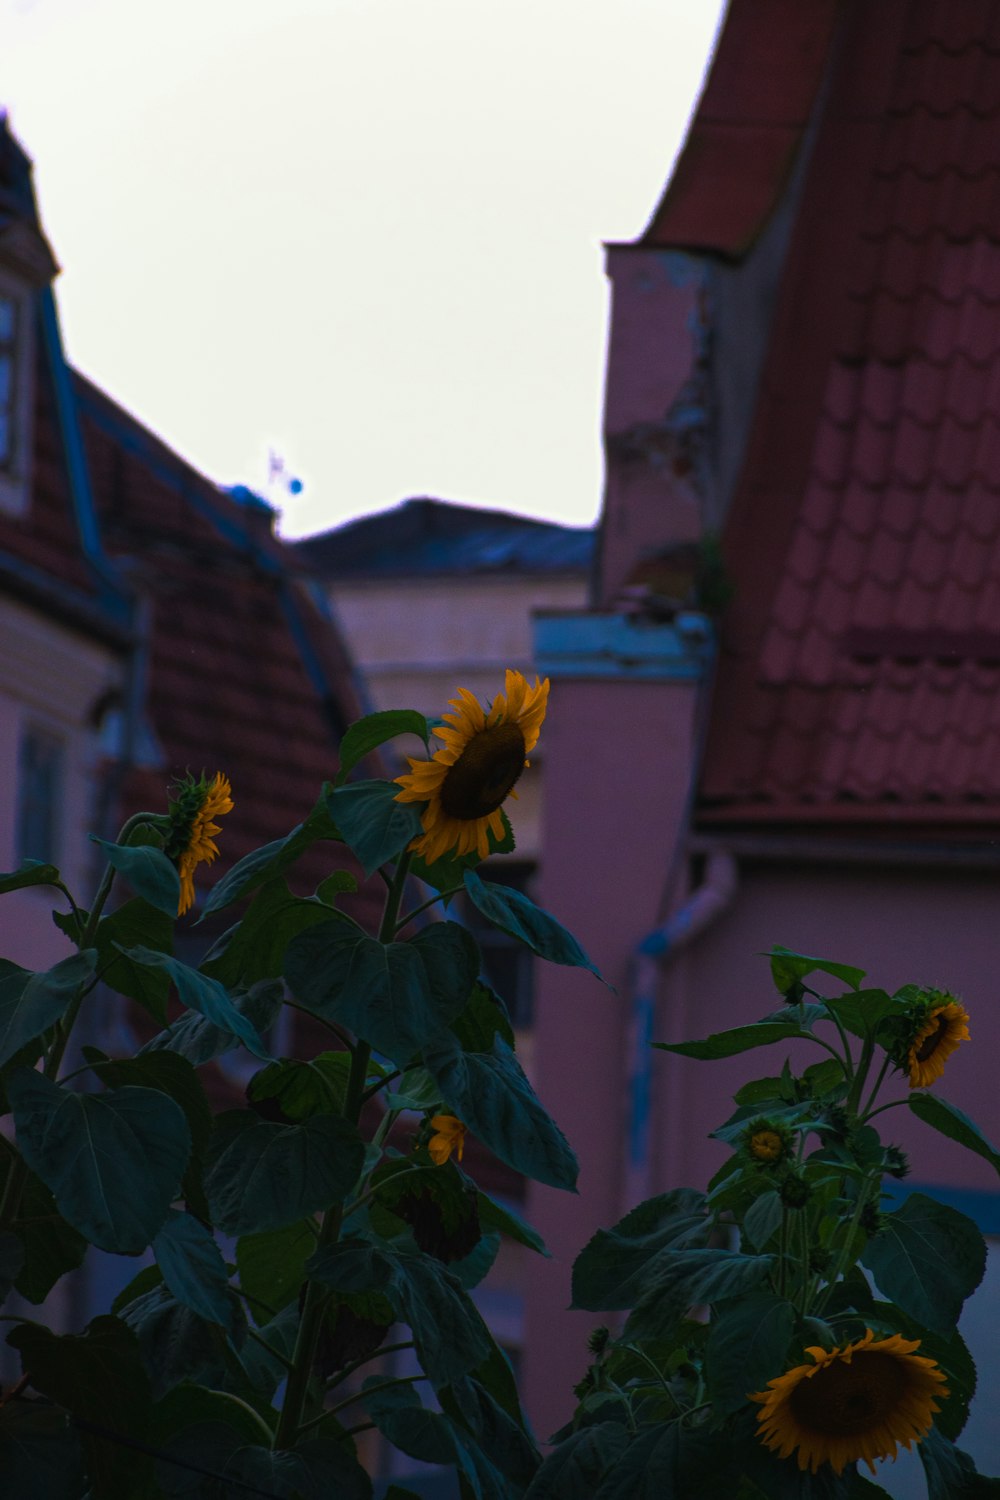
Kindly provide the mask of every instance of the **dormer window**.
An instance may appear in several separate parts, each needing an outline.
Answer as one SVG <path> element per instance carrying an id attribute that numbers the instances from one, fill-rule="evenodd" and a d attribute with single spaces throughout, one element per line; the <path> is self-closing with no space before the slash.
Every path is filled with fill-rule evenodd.
<path id="1" fill-rule="evenodd" d="M 0 265 L 0 510 L 16 515 L 24 514 L 28 505 L 28 491 L 31 419 L 31 363 L 33 356 L 31 289 L 11 276 Z"/>

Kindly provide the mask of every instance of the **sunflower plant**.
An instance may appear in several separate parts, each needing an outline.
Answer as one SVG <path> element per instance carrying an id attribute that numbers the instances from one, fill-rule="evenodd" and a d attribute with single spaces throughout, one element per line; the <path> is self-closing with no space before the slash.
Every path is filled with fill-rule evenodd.
<path id="1" fill-rule="evenodd" d="M 760 1020 L 695 1042 L 654 1044 L 684 1057 L 710 1061 L 793 1040 L 820 1048 L 819 1060 L 745 1083 L 735 1095 L 735 1111 L 713 1134 L 730 1153 L 704 1191 L 678 1188 L 648 1199 L 586 1244 L 573 1269 L 573 1306 L 618 1315 L 591 1338 L 592 1361 L 578 1387 L 576 1412 L 528 1490 L 531 1499 L 563 1495 L 586 1500 L 697 1496 L 701 1500 L 859 1500 L 885 1494 L 875 1465 L 916 1445 L 931 1500 L 966 1500 L 1000 1493 L 1000 1480 L 984 1478 L 958 1444 L 975 1386 L 975 1366 L 956 1326 L 963 1304 L 983 1278 L 987 1247 L 974 1221 L 917 1190 L 904 1197 L 898 1184 L 910 1167 L 903 1151 L 877 1130 L 899 1106 L 1000 1170 L 1000 1155 L 968 1117 L 935 1091 L 951 1054 L 970 1037 L 968 1011 L 952 994 L 909 984 L 893 994 L 863 986 L 864 970 L 775 948 L 768 957 L 781 1005 Z"/>
<path id="2" fill-rule="evenodd" d="M 0 1492 L 26 1500 L 243 1500 L 247 1496 L 368 1500 L 374 1489 L 364 1461 L 369 1428 L 413 1458 L 455 1467 L 463 1496 L 494 1500 L 524 1494 L 540 1463 L 507 1362 L 471 1295 L 490 1268 L 503 1236 L 544 1254 L 539 1235 L 468 1175 L 473 1141 L 520 1174 L 571 1191 L 576 1159 L 519 1066 L 506 1004 L 483 980 L 478 944 L 447 903 L 460 890 L 485 919 L 544 959 L 597 971 L 556 918 L 476 869 L 487 854 L 513 847 L 504 807 L 539 737 L 549 686 L 509 671 L 502 691 L 485 707 L 463 691 L 437 726 L 412 710 L 372 714 L 346 731 L 337 774 L 302 825 L 233 865 L 202 900 L 199 919 L 237 916 L 196 963 L 175 956 L 175 926 L 196 902 L 199 881 L 240 813 L 239 794 L 222 772 L 179 782 L 165 808 L 131 817 L 116 841 L 101 844 L 107 867 L 89 906 L 75 897 L 54 866 L 33 861 L 0 880 L 0 892 L 47 884 L 60 895 L 55 920 L 76 950 L 44 973 L 0 964 L 0 1289 L 7 1346 L 20 1357 L 21 1375 L 0 1394 Z M 36 1309 L 94 1247 L 121 1259 L 121 1292 L 85 1326 L 51 1327 Z M 145 1011 L 145 1043 L 125 1057 L 99 1050 L 91 1013 L 110 990 Z M 357 779 L 364 758 L 401 735 L 416 736 L 426 749 L 400 778 Z M 217 1110 L 216 1058 L 244 1053 L 245 1107 Z M 288 881 L 303 853 L 328 851 L 330 871 L 311 895 L 293 894 Z M 286 1055 L 280 1044 L 286 1007 L 325 1040 L 305 1055 Z M 407 1350 L 405 1375 L 385 1360 Z"/>

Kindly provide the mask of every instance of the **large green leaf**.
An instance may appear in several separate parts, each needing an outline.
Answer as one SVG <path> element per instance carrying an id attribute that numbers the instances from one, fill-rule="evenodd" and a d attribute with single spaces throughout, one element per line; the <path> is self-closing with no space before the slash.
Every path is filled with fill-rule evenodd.
<path id="1" fill-rule="evenodd" d="M 613 1422 L 599 1422 L 576 1431 L 547 1456 L 525 1493 L 525 1500 L 588 1500 L 597 1495 L 604 1476 L 614 1471 L 628 1446 L 629 1434 L 626 1426 Z"/>
<path id="2" fill-rule="evenodd" d="M 386 1439 L 402 1452 L 424 1463 L 448 1465 L 461 1461 L 452 1425 L 443 1414 L 426 1409 L 412 1385 L 387 1384 L 384 1377 L 373 1376 L 365 1380 L 362 1386 L 365 1407 L 371 1420 Z"/>
<path id="3" fill-rule="evenodd" d="M 512 887 L 483 881 L 473 869 L 465 872 L 464 883 L 469 897 L 484 916 L 500 929 L 524 944 L 541 957 L 558 964 L 583 967 L 601 979 L 598 969 L 573 936 L 550 914 L 537 906 L 525 895 Z"/>
<path id="4" fill-rule="evenodd" d="M 784 995 L 793 990 L 797 982 L 814 972 L 825 973 L 840 980 L 857 991 L 866 971 L 854 966 L 846 965 L 819 958 L 799 954 L 775 944 L 765 955 L 771 959 L 771 972 L 777 989 Z"/>
<path id="5" fill-rule="evenodd" d="M 403 734 L 413 734 L 427 746 L 430 730 L 425 716 L 414 710 L 389 710 L 370 714 L 352 724 L 345 733 L 339 748 L 340 765 L 335 781 L 338 786 L 345 781 L 350 771 L 368 754 L 382 744 Z"/>
<path id="6" fill-rule="evenodd" d="M 8 1082 L 19 1144 L 26 1163 L 49 1188 L 63 1217 L 92 1243 L 105 1250 L 133 1255 L 146 1248 L 162 1225 L 184 1174 L 191 1149 L 191 1136 L 183 1111 L 173 1100 L 152 1089 L 130 1086 L 93 1096 L 71 1092 L 30 1069 L 18 1069 Z"/>
<path id="7" fill-rule="evenodd" d="M 158 1090 L 172 1098 L 183 1109 L 191 1133 L 193 1152 L 200 1154 L 208 1140 L 212 1124 L 212 1112 L 202 1083 L 192 1063 L 178 1053 L 166 1051 L 150 1051 L 130 1058 L 111 1059 L 97 1049 L 84 1046 L 83 1052 L 90 1066 L 105 1085 L 111 1088 L 121 1088 L 129 1085 Z"/>
<path id="8" fill-rule="evenodd" d="M 866 1245 L 860 1260 L 871 1271 L 881 1292 L 916 1320 L 937 1333 L 948 1333 L 956 1324 L 964 1301 L 981 1282 L 986 1266 L 986 1245 L 981 1233 L 973 1221 L 956 1210 L 917 1192 L 910 1194 L 900 1209 L 884 1217 L 882 1229 Z"/>
<path id="9" fill-rule="evenodd" d="M 859 1037 L 874 1036 L 880 1022 L 888 1015 L 898 1008 L 898 1003 L 883 989 L 867 989 L 826 999 L 826 1008 L 836 1016 L 847 1029 Z"/>
<path id="10" fill-rule="evenodd" d="M 144 947 L 168 954 L 172 951 L 173 919 L 140 897 L 135 897 L 99 921 L 95 939 L 102 979 L 111 988 L 137 1001 L 162 1025 L 166 1022 L 171 977 L 167 973 L 133 961 L 122 951 L 135 947 Z"/>
<path id="11" fill-rule="evenodd" d="M 305 1267 L 309 1276 L 341 1294 L 348 1295 L 356 1293 L 381 1292 L 388 1294 L 396 1281 L 396 1261 L 392 1252 L 358 1236 L 351 1235 L 341 1239 L 338 1243 L 318 1250 Z"/>
<path id="12" fill-rule="evenodd" d="M 400 1067 L 405 1067 L 437 1033 L 460 1013 L 468 1000 L 478 967 L 478 950 L 468 931 L 452 922 L 430 924 L 410 942 L 383 944 L 359 932 L 354 925 L 336 917 L 292 940 L 286 956 L 285 975 L 297 999 L 318 1014 L 341 1022 Z"/>
<path id="13" fill-rule="evenodd" d="M 350 1070 L 351 1058 L 347 1051 L 322 1053 L 310 1060 L 283 1059 L 270 1064 L 253 1076 L 247 1089 L 248 1100 L 262 1117 L 287 1121 L 298 1121 L 315 1115 L 341 1112 L 343 1107 Z"/>
<path id="14" fill-rule="evenodd" d="M 264 1323 L 294 1300 L 305 1277 L 305 1264 L 316 1248 L 316 1230 L 312 1219 L 304 1219 L 278 1229 L 242 1236 L 236 1245 L 236 1260 L 241 1288 L 250 1301 L 250 1307 L 257 1323 Z"/>
<path id="15" fill-rule="evenodd" d="M 684 1426 L 680 1421 L 673 1421 L 640 1431 L 607 1474 L 597 1490 L 595 1500 L 690 1500 L 732 1500 L 735 1491 L 732 1458 L 716 1434 Z"/>
<path id="16" fill-rule="evenodd" d="M 979 1475 L 971 1457 L 948 1440 L 936 1427 L 932 1428 L 917 1447 L 927 1482 L 928 1500 L 997 1500 L 1000 1495 L 1000 1479 Z"/>
<path id="17" fill-rule="evenodd" d="M 717 1306 L 712 1319 L 706 1351 L 706 1367 L 708 1394 L 719 1412 L 735 1411 L 745 1404 L 749 1393 L 763 1389 L 768 1380 L 784 1372 L 795 1320 L 795 1309 L 790 1302 L 764 1290 L 754 1290 L 738 1301 Z"/>
<path id="18" fill-rule="evenodd" d="M 27 887 L 44 884 L 54 885 L 60 878 L 58 868 L 47 862 L 35 859 L 26 859 L 16 871 L 0 874 L 0 895 Z"/>
<path id="19" fill-rule="evenodd" d="M 457 1379 L 472 1372 L 490 1356 L 493 1340 L 474 1304 L 458 1282 L 441 1263 L 428 1256 L 398 1254 L 393 1257 L 394 1278 L 386 1293 L 401 1318 L 412 1329 L 418 1360 L 436 1388 L 450 1385 Z"/>
<path id="20" fill-rule="evenodd" d="M 206 1152 L 204 1186 L 215 1224 L 227 1233 L 242 1234 L 283 1227 L 344 1199 L 356 1182 L 364 1161 L 364 1146 L 355 1128 L 340 1115 L 316 1116 L 297 1124 L 283 1125 L 259 1119 L 251 1113 L 239 1111 L 219 1117 Z"/>
<path id="21" fill-rule="evenodd" d="M 238 986 L 247 987 L 263 979 L 277 978 L 281 973 L 288 942 L 299 933 L 330 919 L 331 907 L 315 897 L 304 898 L 293 895 L 283 877 L 267 879 L 256 892 L 246 914 L 217 953 L 210 954 L 202 966 L 202 971 L 232 988 Z"/>
<path id="22" fill-rule="evenodd" d="M 744 1297 L 758 1288 L 769 1276 L 773 1267 L 773 1256 L 750 1255 L 714 1248 L 693 1248 L 671 1252 L 663 1257 L 657 1267 L 657 1274 L 626 1324 L 626 1337 L 659 1337 L 671 1332 L 679 1319 L 693 1306 Z"/>
<path id="23" fill-rule="evenodd" d="M 197 1012 L 219 1029 L 227 1031 L 256 1056 L 267 1062 L 271 1057 L 252 1022 L 235 1005 L 233 1000 L 221 982 L 186 965 L 166 954 L 142 947 L 128 949 L 126 956 L 142 966 L 165 972 L 174 983 L 181 1003 L 189 1009 Z"/>
<path id="24" fill-rule="evenodd" d="M 214 887 L 203 907 L 199 921 L 244 897 L 266 880 L 280 874 L 289 867 L 315 842 L 321 840 L 339 840 L 340 834 L 327 808 L 324 787 L 317 804 L 304 822 L 298 825 L 287 835 L 247 855 L 228 871 Z"/>
<path id="25" fill-rule="evenodd" d="M 518 1492 L 529 1484 L 540 1466 L 541 1458 L 526 1429 L 511 1371 L 501 1350 L 496 1345 L 492 1357 L 472 1375 L 456 1381 L 441 1397 L 443 1407 L 472 1434 L 478 1447 L 492 1465 L 514 1483 Z M 510 1388 L 509 1399 L 507 1390 L 497 1391 L 497 1376 L 500 1370 Z"/>
<path id="26" fill-rule="evenodd" d="M 231 1321 L 231 1296 L 228 1285 L 228 1276 L 221 1252 L 211 1232 L 191 1215 L 170 1209 L 165 1223 L 153 1240 L 152 1248 L 166 1285 L 176 1300 L 207 1320 L 228 1328 Z"/>
<path id="27" fill-rule="evenodd" d="M 480 1190 L 477 1199 L 480 1222 L 484 1230 L 495 1229 L 512 1239 L 546 1257 L 550 1254 L 541 1235 L 510 1206 L 501 1204 Z"/>
<path id="28" fill-rule="evenodd" d="M 424 1064 L 438 1083 L 444 1104 L 497 1156 L 518 1172 L 554 1187 L 574 1189 L 578 1170 L 576 1159 L 563 1134 L 541 1105 L 509 1046 L 497 1035 L 490 1053 L 464 1053 L 453 1039 L 444 1034 L 425 1050 Z"/>
<path id="29" fill-rule="evenodd" d="M 684 1056 L 705 1060 L 725 1058 L 778 1041 L 810 1035 L 798 1025 L 789 1021 L 767 1021 L 712 1034 L 707 1039 L 673 1044 L 654 1042 L 654 1047 Z"/>
<path id="30" fill-rule="evenodd" d="M 59 1019 L 80 991 L 94 976 L 97 955 L 95 949 L 85 949 L 62 960 L 47 971 L 33 974 L 26 970 L 16 968 L 0 978 L 0 1065 L 6 1063 L 28 1043 L 38 1037 Z"/>
<path id="31" fill-rule="evenodd" d="M 910 1110 L 920 1119 L 947 1137 L 987 1160 L 1000 1173 L 1000 1154 L 975 1123 L 961 1109 L 935 1094 L 920 1092 L 911 1092 L 906 1100 Z"/>
<path id="32" fill-rule="evenodd" d="M 241 1044 L 239 1038 L 228 1025 L 218 1025 L 204 1015 L 189 1012 L 141 1047 L 138 1056 L 164 1051 L 177 1053 L 197 1068 Z M 244 994 L 231 996 L 233 1008 L 260 1034 L 273 1026 L 281 1007 L 283 994 L 281 983 L 263 980 Z"/>
<path id="33" fill-rule="evenodd" d="M 420 812 L 416 806 L 395 801 L 400 789 L 396 783 L 383 780 L 357 781 L 338 787 L 329 794 L 328 807 L 345 841 L 361 863 L 366 875 L 370 876 L 382 865 L 394 859 L 422 830 Z"/>
<path id="34" fill-rule="evenodd" d="M 208 1322 L 173 1297 L 162 1283 L 130 1301 L 121 1310 L 120 1315 L 135 1335 L 155 1399 L 160 1399 L 183 1380 L 221 1386 L 232 1364 L 225 1331 L 213 1322 Z M 241 1315 L 234 1301 L 229 1333 L 239 1338 L 241 1331 Z"/>
<path id="35" fill-rule="evenodd" d="M 3 1478 L 4 1492 L 17 1500 L 78 1500 L 85 1488 L 81 1449 L 77 1433 L 65 1411 L 44 1401 L 21 1399 L 5 1403 L 0 1409 L 0 1474 Z"/>
<path id="36" fill-rule="evenodd" d="M 176 867 L 162 850 L 151 844 L 121 845 L 104 840 L 92 834 L 91 839 L 101 847 L 110 865 L 124 877 L 135 893 L 159 911 L 172 918 L 177 916 L 180 897 L 180 881 Z"/>
<path id="37" fill-rule="evenodd" d="M 60 1216 L 53 1197 L 49 1190 L 34 1173 L 28 1172 L 22 1191 L 18 1216 L 13 1227 L 24 1246 L 24 1263 L 17 1277 L 16 1286 L 19 1293 L 32 1303 L 42 1303 L 56 1282 L 65 1274 L 81 1265 L 87 1249 L 87 1240 Z"/>
<path id="38" fill-rule="evenodd" d="M 484 983 L 477 981 L 473 987 L 468 1001 L 460 1014 L 451 1024 L 449 1028 L 458 1039 L 463 1049 L 470 1052 L 490 1052 L 494 1037 L 499 1035 L 513 1051 L 515 1044 L 515 1035 L 506 1007 L 500 997 Z"/>
<path id="39" fill-rule="evenodd" d="M 572 1306 L 589 1310 L 623 1310 L 632 1307 L 658 1274 L 665 1257 L 679 1249 L 706 1244 L 711 1230 L 705 1195 L 693 1189 L 677 1189 L 650 1199 L 635 1208 L 610 1230 L 598 1230 L 575 1260 L 572 1278 Z"/>
<path id="40" fill-rule="evenodd" d="M 120 1319 L 105 1315 L 92 1320 L 84 1334 L 57 1336 L 39 1325 L 17 1325 L 6 1341 L 20 1352 L 23 1369 L 30 1374 L 32 1387 L 72 1413 L 81 1425 L 86 1466 L 93 1493 L 103 1500 L 126 1500 L 151 1471 L 148 1456 L 113 1441 L 119 1433 L 127 1438 L 145 1431 L 150 1407 L 150 1390 L 134 1335 Z"/>

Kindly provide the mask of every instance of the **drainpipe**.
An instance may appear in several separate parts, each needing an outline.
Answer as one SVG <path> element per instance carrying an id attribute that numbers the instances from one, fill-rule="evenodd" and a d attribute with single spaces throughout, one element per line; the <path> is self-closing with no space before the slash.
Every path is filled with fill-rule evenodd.
<path id="1" fill-rule="evenodd" d="M 662 967 L 728 909 L 735 896 L 738 882 L 737 862 L 729 850 L 717 849 L 708 857 L 704 881 L 667 921 L 647 934 L 637 946 L 633 955 L 629 1036 L 629 1113 L 626 1166 L 623 1193 L 625 1211 L 649 1196 L 650 1180 L 652 1040 L 658 986 Z"/>

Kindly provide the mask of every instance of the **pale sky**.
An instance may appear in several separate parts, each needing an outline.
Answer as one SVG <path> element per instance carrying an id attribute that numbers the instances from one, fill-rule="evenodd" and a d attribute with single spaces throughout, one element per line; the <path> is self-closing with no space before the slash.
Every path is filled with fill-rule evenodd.
<path id="1" fill-rule="evenodd" d="M 723 0 L 0 0 L 0 104 L 32 159 L 43 222 L 63 271 L 55 286 L 69 359 L 215 481 L 248 484 L 281 505 L 285 535 L 305 534 L 421 494 L 585 524 L 597 517 L 601 490 L 600 427 L 607 303 L 602 244 L 639 235 L 661 193 L 703 78 Z M 268 482 L 268 451 L 275 450 L 304 487 L 297 497 Z"/>

